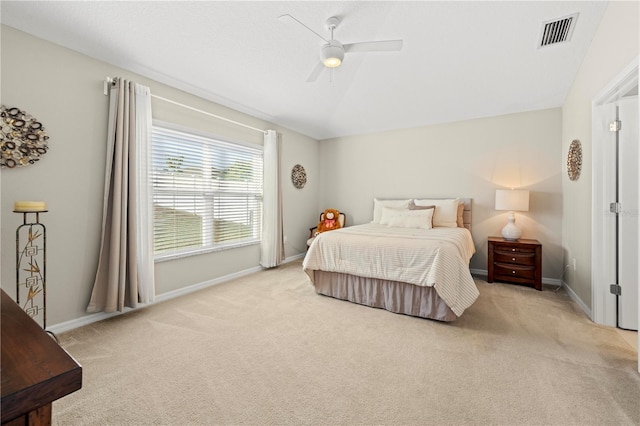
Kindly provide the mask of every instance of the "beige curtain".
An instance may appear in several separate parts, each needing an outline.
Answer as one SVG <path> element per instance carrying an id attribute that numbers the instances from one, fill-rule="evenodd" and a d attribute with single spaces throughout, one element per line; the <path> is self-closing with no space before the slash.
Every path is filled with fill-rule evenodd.
<path id="1" fill-rule="evenodd" d="M 265 135 L 264 139 L 263 154 L 263 160 L 264 164 L 263 169 L 264 176 L 263 181 L 263 220 L 261 246 L 261 254 L 260 265 L 266 268 L 274 267 L 280 265 L 284 260 L 285 254 L 283 236 L 283 225 L 281 183 L 281 164 L 280 153 L 281 137 L 275 130 L 268 130 Z"/>
<path id="2" fill-rule="evenodd" d="M 139 302 L 148 303 L 153 301 L 154 295 L 151 203 L 151 183 L 148 176 L 151 128 L 151 99 L 149 88 L 127 80 L 117 79 L 110 92 L 110 99 L 102 231 L 98 268 L 87 312 L 108 312 L 121 311 L 126 307 L 135 308 Z"/>

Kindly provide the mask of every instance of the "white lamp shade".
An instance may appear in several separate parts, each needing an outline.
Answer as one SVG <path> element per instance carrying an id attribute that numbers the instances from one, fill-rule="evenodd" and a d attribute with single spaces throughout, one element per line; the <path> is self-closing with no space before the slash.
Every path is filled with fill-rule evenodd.
<path id="1" fill-rule="evenodd" d="M 496 210 L 505 210 L 509 212 L 507 225 L 502 230 L 502 236 L 507 240 L 518 240 L 521 236 L 521 231 L 515 224 L 515 216 L 514 211 L 529 211 L 529 190 L 496 190 L 495 207 Z"/>
<path id="2" fill-rule="evenodd" d="M 495 210 L 516 211 L 529 211 L 529 190 L 496 190 L 495 203 Z"/>

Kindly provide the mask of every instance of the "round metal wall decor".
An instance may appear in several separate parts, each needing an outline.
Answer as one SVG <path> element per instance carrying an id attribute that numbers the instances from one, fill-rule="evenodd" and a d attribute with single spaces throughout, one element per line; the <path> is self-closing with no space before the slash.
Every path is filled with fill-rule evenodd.
<path id="1" fill-rule="evenodd" d="M 581 144 L 579 140 L 573 140 L 570 145 L 568 153 L 567 162 L 568 175 L 570 180 L 574 181 L 578 180 L 580 175 L 582 163 L 582 153 Z"/>
<path id="2" fill-rule="evenodd" d="M 291 175 L 291 179 L 293 184 L 296 188 L 300 189 L 304 187 L 307 181 L 307 177 L 306 172 L 303 166 L 296 164 L 292 169 Z"/>
<path id="3" fill-rule="evenodd" d="M 47 153 L 48 149 L 48 141 L 49 137 L 45 131 L 44 126 L 34 117 L 16 107 L 7 107 L 1 104 L 0 109 L 0 167 L 12 168 L 26 166 L 33 164 L 39 160 L 41 156 Z"/>

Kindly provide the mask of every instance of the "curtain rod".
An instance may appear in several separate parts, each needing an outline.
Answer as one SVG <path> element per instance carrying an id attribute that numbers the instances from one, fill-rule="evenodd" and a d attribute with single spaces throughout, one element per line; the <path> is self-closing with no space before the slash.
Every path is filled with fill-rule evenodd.
<path id="1" fill-rule="evenodd" d="M 157 95 L 151 94 L 151 97 L 178 106 L 224 121 L 243 127 L 260 132 L 266 135 L 267 131 L 259 128 L 253 127 L 249 125 L 232 120 L 218 115 L 205 111 L 180 103 Z M 108 92 L 107 88 L 109 84 L 115 85 L 115 79 L 110 77 L 106 77 L 104 84 L 104 93 L 106 96 Z"/>

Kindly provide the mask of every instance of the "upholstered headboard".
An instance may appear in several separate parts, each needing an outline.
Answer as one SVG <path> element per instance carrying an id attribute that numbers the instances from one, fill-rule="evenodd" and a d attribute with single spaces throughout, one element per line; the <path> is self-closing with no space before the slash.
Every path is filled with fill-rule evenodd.
<path id="1" fill-rule="evenodd" d="M 464 227 L 471 231 L 472 208 L 472 199 L 470 198 L 460 198 L 460 200 L 464 202 L 465 205 L 463 213 L 463 221 Z"/>

